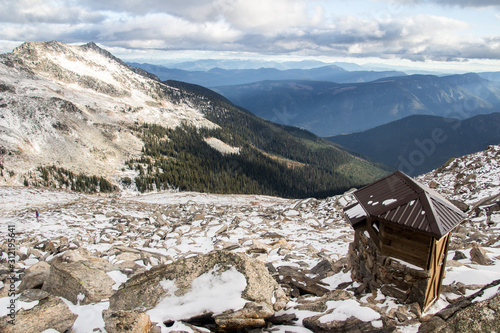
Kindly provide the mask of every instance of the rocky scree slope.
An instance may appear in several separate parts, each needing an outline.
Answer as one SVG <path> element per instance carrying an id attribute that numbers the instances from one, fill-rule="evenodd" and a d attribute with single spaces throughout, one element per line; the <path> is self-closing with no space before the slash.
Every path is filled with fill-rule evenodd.
<path id="1" fill-rule="evenodd" d="M 0 303 L 0 327 L 7 332 L 57 330 L 116 332 L 205 332 L 209 331 L 286 332 L 343 332 L 348 331 L 403 332 L 465 331 L 476 332 L 498 330 L 498 312 L 500 260 L 500 207 L 499 202 L 500 146 L 492 146 L 486 151 L 452 160 L 444 166 L 418 179 L 453 200 L 468 214 L 468 218 L 453 232 L 441 297 L 426 314 L 415 304 L 399 304 L 394 297 L 379 292 L 367 294 L 363 285 L 351 279 L 347 254 L 354 232 L 342 217 L 342 209 L 353 201 L 351 192 L 324 199 L 295 199 L 250 195 L 216 195 L 191 192 L 154 194 L 119 198 L 37 188 L 0 187 L 0 232 L 1 238 Z M 16 243 L 15 270 L 16 326 L 9 325 L 6 307 L 9 301 L 8 227 L 13 226 Z M 34 210 L 41 214 L 37 223 Z M 466 320 L 473 313 L 475 321 Z"/>

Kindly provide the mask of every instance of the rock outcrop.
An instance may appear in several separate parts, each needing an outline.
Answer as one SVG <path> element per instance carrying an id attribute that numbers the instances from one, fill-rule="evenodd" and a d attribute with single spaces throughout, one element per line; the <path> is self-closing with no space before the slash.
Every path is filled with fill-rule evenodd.
<path id="1" fill-rule="evenodd" d="M 78 316 L 70 311 L 67 305 L 59 298 L 43 292 L 27 290 L 24 294 L 21 294 L 20 299 L 24 299 L 29 304 L 37 304 L 28 310 L 21 309 L 15 313 L 15 316 L 8 316 L 0 318 L 0 332 L 11 333 L 42 332 L 49 329 L 53 329 L 60 332 L 72 331 L 73 325 Z"/>
<path id="2" fill-rule="evenodd" d="M 158 309 L 165 306 L 172 311 L 182 314 L 164 314 L 163 321 L 169 321 L 181 320 L 189 322 L 192 317 L 209 314 L 219 329 L 231 331 L 248 327 L 261 327 L 265 325 L 266 320 L 285 307 L 287 299 L 282 289 L 271 276 L 262 262 L 252 260 L 245 255 L 223 251 L 215 251 L 208 254 L 183 259 L 171 264 L 157 266 L 148 271 L 133 277 L 126 283 L 111 297 L 108 318 L 121 311 L 133 311 L 146 312 L 155 318 Z M 209 305 L 205 308 L 200 308 L 199 312 L 188 310 L 183 302 L 189 302 L 189 300 L 178 303 L 178 307 L 171 307 L 182 297 L 197 290 L 193 284 L 202 280 L 207 283 L 206 288 L 210 288 L 211 283 L 213 288 L 234 288 L 235 284 L 240 286 L 240 308 L 227 308 Z M 221 302 L 231 302 L 231 300 L 223 300 L 212 294 L 207 296 L 201 294 L 194 297 L 213 297 L 206 300 L 216 305 Z"/>

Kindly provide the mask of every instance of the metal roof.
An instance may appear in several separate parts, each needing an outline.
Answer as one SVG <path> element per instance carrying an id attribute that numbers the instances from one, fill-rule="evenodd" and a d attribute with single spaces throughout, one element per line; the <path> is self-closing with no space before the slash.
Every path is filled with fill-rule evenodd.
<path id="1" fill-rule="evenodd" d="M 417 182 L 399 170 L 372 183 L 358 190 L 353 193 L 358 202 L 344 209 L 347 219 L 354 228 L 365 222 L 368 215 L 393 223 L 440 238 L 445 235 L 463 221 L 466 215 L 455 206 L 439 194 L 426 186 Z M 361 216 L 361 209 L 355 205 L 360 205 L 366 214 Z"/>

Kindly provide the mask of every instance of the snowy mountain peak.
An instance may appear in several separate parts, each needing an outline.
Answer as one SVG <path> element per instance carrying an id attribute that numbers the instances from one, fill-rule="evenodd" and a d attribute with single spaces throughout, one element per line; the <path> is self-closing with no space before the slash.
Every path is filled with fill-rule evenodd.
<path id="1" fill-rule="evenodd" d="M 184 122 L 201 128 L 217 126 L 206 119 L 198 107 L 182 100 L 177 89 L 163 85 L 157 78 L 127 65 L 94 43 L 79 46 L 67 45 L 56 41 L 46 42 L 26 42 L 11 53 L 0 55 L 0 103 L 2 107 L 2 116 L 0 120 L 0 148 L 8 157 L 0 155 L 2 165 L 17 174 L 24 173 L 39 165 L 55 164 L 68 169 L 95 174 L 111 175 L 122 169 L 125 160 L 140 153 L 142 142 L 138 137 L 127 130 L 131 124 L 154 123 L 167 127 L 175 127 Z M 19 178 L 13 177 L 12 181 L 7 180 L 7 184 L 19 184 Z"/>
<path id="2" fill-rule="evenodd" d="M 63 83 L 74 85 L 112 96 L 131 96 L 135 89 L 155 99 L 161 99 L 161 93 L 157 87 L 151 91 L 151 85 L 155 86 L 157 82 L 146 82 L 145 75 L 141 75 L 123 62 L 106 51 L 98 47 L 94 42 L 80 46 L 71 46 L 55 41 L 49 42 L 26 42 L 14 50 L 12 55 L 22 60 L 22 64 L 41 76 Z"/>

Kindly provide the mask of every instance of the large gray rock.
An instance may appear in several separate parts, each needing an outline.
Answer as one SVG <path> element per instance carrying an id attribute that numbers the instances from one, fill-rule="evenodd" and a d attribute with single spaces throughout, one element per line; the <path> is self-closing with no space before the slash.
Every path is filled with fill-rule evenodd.
<path id="1" fill-rule="evenodd" d="M 21 291 L 29 289 L 39 289 L 43 287 L 44 282 L 48 279 L 50 271 L 50 265 L 45 262 L 39 262 L 26 270 L 26 275 L 22 279 L 22 281 L 18 288 Z"/>
<path id="2" fill-rule="evenodd" d="M 492 263 L 491 259 L 489 258 L 484 249 L 476 244 L 474 244 L 472 249 L 470 250 L 471 260 L 476 263 L 480 265 L 488 265 Z"/>
<path id="3" fill-rule="evenodd" d="M 310 294 L 312 295 L 321 297 L 329 291 L 328 289 L 320 285 L 320 282 L 314 280 L 308 277 L 305 272 L 298 268 L 290 266 L 280 266 L 277 270 L 278 272 L 277 276 L 280 283 L 285 284 L 290 286 L 292 291 L 292 295 L 295 296 L 306 294 Z M 294 292 L 295 289 L 298 292 Z"/>
<path id="4" fill-rule="evenodd" d="M 420 326 L 418 332 L 423 333 L 440 332 L 444 333 L 467 332 L 500 332 L 500 297 L 500 280 L 496 280 L 476 293 L 451 304 L 431 317 Z"/>
<path id="5" fill-rule="evenodd" d="M 11 322 L 12 318 L 8 316 L 0 318 L 0 332 L 5 333 L 15 333 L 38 332 L 42 332 L 48 329 L 54 329 L 60 332 L 65 332 L 70 331 L 78 315 L 72 313 L 66 304 L 58 297 L 46 295 L 39 300 L 37 305 L 28 310 L 21 309 L 15 313 L 15 322 L 14 326 Z"/>
<path id="6" fill-rule="evenodd" d="M 103 317 L 105 321 L 105 328 L 107 333 L 149 333 L 154 331 L 152 324 L 148 315 L 142 312 L 130 311 L 121 311 L 113 312 L 106 310 L 103 313 Z"/>
<path id="7" fill-rule="evenodd" d="M 96 257 L 91 255 L 88 251 L 83 248 L 77 248 L 79 249 L 65 251 L 52 259 L 49 263 L 52 265 L 56 265 L 62 263 L 74 263 L 82 261 L 86 262 L 87 265 L 93 268 L 107 272 L 111 271 L 114 269 L 112 264 L 108 261 L 102 258 Z"/>
<path id="8" fill-rule="evenodd" d="M 171 264 L 157 266 L 146 272 L 134 276 L 125 283 L 110 299 L 109 311 L 113 313 L 121 311 L 136 311 L 143 312 L 153 309 L 161 302 L 172 305 L 174 301 L 169 301 L 171 297 L 181 297 L 191 292 L 193 287 L 193 281 L 202 276 L 212 275 L 214 280 L 224 283 L 228 272 L 239 272 L 246 282 L 246 286 L 241 294 L 243 304 L 237 308 L 213 314 L 213 319 L 221 330 L 235 330 L 247 327 L 259 327 L 264 325 L 266 319 L 274 315 L 275 311 L 283 309 L 288 300 L 281 288 L 268 272 L 263 263 L 252 259 L 244 254 L 221 251 L 214 251 L 210 253 L 180 260 Z M 192 314 L 191 317 L 207 314 L 207 310 L 199 309 L 199 313 Z M 214 302 L 225 302 L 213 294 Z M 185 320 L 189 322 L 189 318 L 170 318 L 174 320 Z M 207 289 L 212 288 L 208 284 Z"/>
<path id="9" fill-rule="evenodd" d="M 86 304 L 95 303 L 108 298 L 113 294 L 112 286 L 116 283 L 98 266 L 97 269 L 92 261 L 83 260 L 76 262 L 57 262 L 51 265 L 49 276 L 43 285 L 42 289 L 54 295 L 63 297 L 75 304 Z"/>

